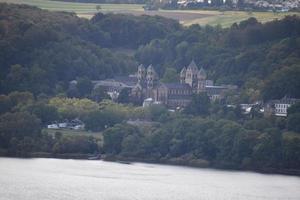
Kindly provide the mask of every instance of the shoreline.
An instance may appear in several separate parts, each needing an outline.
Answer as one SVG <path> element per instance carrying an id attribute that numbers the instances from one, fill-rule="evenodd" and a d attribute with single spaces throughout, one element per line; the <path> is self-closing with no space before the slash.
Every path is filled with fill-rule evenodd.
<path id="1" fill-rule="evenodd" d="M 65 159 L 88 160 L 100 160 L 104 161 L 111 162 L 126 164 L 130 164 L 136 162 L 143 163 L 156 164 L 176 166 L 180 166 L 196 168 L 201 169 L 211 169 L 228 171 L 245 172 L 251 172 L 264 174 L 283 175 L 295 176 L 300 177 L 300 170 L 296 169 L 287 169 L 265 168 L 261 169 L 257 168 L 239 168 L 229 167 L 215 166 L 208 163 L 203 162 L 201 159 L 200 162 L 195 162 L 195 160 L 189 160 L 167 159 L 146 159 L 130 157 L 116 156 L 102 154 L 101 156 L 97 155 L 87 154 L 75 154 L 71 153 L 67 154 L 55 154 L 49 153 L 39 152 L 37 153 L 31 153 L 30 155 L 21 157 L 0 155 L 0 157 L 13 158 L 44 158 Z"/>
<path id="2" fill-rule="evenodd" d="M 199 164 L 187 161 L 183 162 L 176 162 L 175 160 L 169 159 L 162 159 L 158 160 L 150 159 L 132 158 L 128 157 L 126 158 L 119 156 L 115 156 L 112 158 L 111 156 L 109 159 L 105 158 L 100 160 L 114 162 L 127 162 L 132 163 L 136 162 L 154 164 L 170 165 L 175 166 L 180 166 L 196 168 L 201 169 L 211 169 L 228 171 L 245 172 L 251 172 L 263 174 L 284 175 L 295 176 L 300 177 L 300 170 L 294 169 L 285 169 L 267 168 L 263 169 L 253 168 L 233 168 L 210 165 L 205 166 L 203 165 L 199 165 Z"/>

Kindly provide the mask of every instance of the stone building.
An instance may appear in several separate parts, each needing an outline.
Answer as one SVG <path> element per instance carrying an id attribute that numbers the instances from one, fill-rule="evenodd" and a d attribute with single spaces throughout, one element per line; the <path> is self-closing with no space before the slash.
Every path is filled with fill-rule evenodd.
<path id="1" fill-rule="evenodd" d="M 153 96 L 155 100 L 172 108 L 183 107 L 187 106 L 191 101 L 193 92 L 192 93 L 192 89 L 188 84 L 184 83 L 161 83 L 156 90 L 156 96 Z"/>
<path id="2" fill-rule="evenodd" d="M 141 104 L 146 99 L 151 98 L 154 103 L 160 103 L 172 108 L 185 107 L 191 102 L 193 94 L 204 92 L 206 92 L 212 101 L 213 100 L 222 99 L 226 91 L 233 89 L 236 89 L 236 86 L 225 85 L 217 86 L 214 85 L 212 80 L 208 80 L 206 71 L 202 68 L 198 69 L 196 64 L 193 60 L 187 67 L 183 67 L 179 75 L 181 81 L 173 83 L 163 83 L 159 81 L 159 77 L 152 65 L 146 67 L 142 64 L 138 66 L 137 72 L 135 75 L 131 75 L 127 77 L 117 77 L 109 79 L 92 81 L 94 88 L 103 87 L 113 100 L 117 99 L 120 92 L 125 89 L 130 91 L 130 100 L 134 103 Z M 74 85 L 76 81 L 73 81 L 69 84 Z"/>
<path id="3" fill-rule="evenodd" d="M 131 93 L 136 99 L 140 99 L 141 101 L 147 98 L 153 98 L 155 95 L 157 86 L 158 86 L 159 81 L 158 76 L 152 65 L 150 65 L 146 68 L 142 64 L 138 66 L 137 77 L 137 82 Z"/>
<path id="4" fill-rule="evenodd" d="M 166 105 L 171 108 L 184 107 L 190 103 L 192 99 L 192 95 L 203 92 L 207 92 L 208 96 L 213 100 L 220 99 L 224 97 L 224 93 L 230 89 L 236 89 L 236 86 L 227 86 L 229 85 L 215 86 L 213 85 L 213 81 L 207 79 L 207 75 L 206 71 L 202 68 L 199 70 L 195 62 L 193 60 L 187 67 L 183 67 L 180 73 L 180 82 L 172 83 L 163 83 L 159 82 L 159 78 L 152 65 L 151 65 L 146 68 L 142 65 L 138 66 L 138 70 L 137 75 L 138 80 L 136 86 L 132 90 L 132 95 L 143 100 L 148 98 L 152 98 L 156 102 Z"/>
<path id="5" fill-rule="evenodd" d="M 207 75 L 204 69 L 202 68 L 199 70 L 195 62 L 193 60 L 186 69 L 184 66 L 180 73 L 180 83 L 183 84 L 188 84 L 191 88 L 193 92 L 193 93 L 197 93 L 204 92 L 205 90 Z"/>

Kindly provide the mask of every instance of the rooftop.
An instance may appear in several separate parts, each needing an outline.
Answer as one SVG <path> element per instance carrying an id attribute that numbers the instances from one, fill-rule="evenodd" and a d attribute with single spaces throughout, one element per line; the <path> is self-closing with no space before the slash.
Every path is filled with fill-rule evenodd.
<path id="1" fill-rule="evenodd" d="M 184 84 L 180 83 L 163 83 L 162 85 L 168 88 L 169 89 L 191 89 L 190 85 L 185 83 Z"/>

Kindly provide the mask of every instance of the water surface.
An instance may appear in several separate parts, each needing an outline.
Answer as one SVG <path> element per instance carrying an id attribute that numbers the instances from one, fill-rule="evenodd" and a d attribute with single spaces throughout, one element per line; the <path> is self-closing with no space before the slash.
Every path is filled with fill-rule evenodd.
<path id="1" fill-rule="evenodd" d="M 151 164 L 134 163 L 130 165 L 110 162 L 81 160 L 45 159 L 24 159 L 0 158 L 0 200 L 91 200 L 95 199 L 104 200 L 300 200 L 300 177 L 277 175 L 267 175 L 249 172 L 236 172 L 207 169 L 201 169 Z"/>

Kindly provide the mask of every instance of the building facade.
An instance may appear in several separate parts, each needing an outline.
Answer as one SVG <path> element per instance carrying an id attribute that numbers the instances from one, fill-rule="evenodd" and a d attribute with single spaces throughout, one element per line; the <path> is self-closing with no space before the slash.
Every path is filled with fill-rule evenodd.
<path id="1" fill-rule="evenodd" d="M 202 68 L 199 69 L 193 60 L 187 67 L 183 67 L 179 75 L 180 79 L 180 82 L 172 83 L 163 83 L 159 82 L 159 78 L 152 65 L 151 65 L 146 68 L 142 65 L 138 66 L 137 77 L 138 80 L 136 86 L 132 90 L 132 95 L 143 100 L 149 98 L 153 99 L 153 101 L 158 102 L 172 108 L 185 107 L 191 102 L 193 94 L 198 94 L 202 92 L 206 92 L 211 100 L 215 100 L 223 98 L 226 91 L 230 89 L 236 89 L 236 86 L 230 86 L 226 85 L 220 86 L 214 86 L 212 81 L 207 79 L 207 75 L 206 71 Z"/>
<path id="2" fill-rule="evenodd" d="M 152 65 L 146 67 L 142 64 L 138 66 L 136 74 L 125 77 L 121 76 L 109 79 L 92 81 L 94 88 L 102 87 L 113 100 L 117 100 L 120 93 L 123 89 L 129 90 L 130 100 L 132 103 L 141 104 L 146 99 L 152 99 L 154 104 L 163 104 L 171 108 L 185 107 L 191 102 L 193 94 L 199 94 L 205 91 L 212 101 L 224 98 L 225 91 L 238 88 L 235 86 L 227 85 L 215 86 L 212 80 L 208 80 L 206 71 L 202 68 L 198 69 L 196 64 L 193 60 L 187 67 L 183 67 L 179 74 L 180 80 L 179 82 L 171 83 L 163 83 L 159 81 L 159 77 Z M 77 82 L 76 80 L 70 82 L 70 88 L 76 86 Z"/>
<path id="3" fill-rule="evenodd" d="M 265 116 L 268 116 L 273 115 L 281 117 L 287 117 L 287 111 L 289 107 L 296 103 L 300 102 L 300 99 L 290 98 L 285 97 L 279 100 L 272 100 L 266 103 L 264 107 L 264 112 Z"/>

